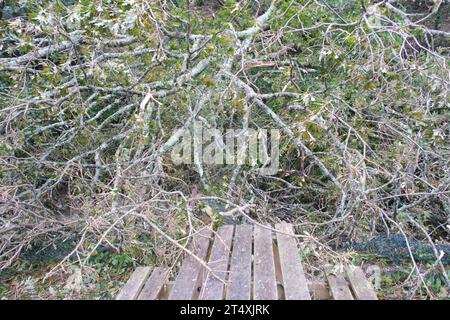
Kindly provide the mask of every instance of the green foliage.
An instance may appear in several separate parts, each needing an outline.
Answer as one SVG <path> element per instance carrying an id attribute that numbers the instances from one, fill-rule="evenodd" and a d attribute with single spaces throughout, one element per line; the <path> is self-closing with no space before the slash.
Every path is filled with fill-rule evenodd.
<path id="1" fill-rule="evenodd" d="M 191 224 L 212 224 L 215 228 L 226 223 L 215 206 L 199 205 L 186 214 L 193 185 L 202 186 L 201 194 L 220 197 L 237 204 L 250 203 L 255 205 L 251 214 L 267 222 L 288 219 L 304 225 L 318 239 L 327 243 L 335 238 L 358 239 L 371 235 L 395 231 L 399 225 L 408 233 L 421 236 L 418 226 L 410 223 L 410 217 L 438 240 L 448 239 L 447 171 L 448 163 L 448 58 L 438 40 L 422 26 L 411 25 L 382 2 L 352 0 L 302 1 L 280 0 L 264 25 L 257 24 L 257 17 L 268 10 L 271 1 L 188 1 L 153 1 L 134 0 L 74 1 L 7 1 L 2 1 L 0 26 L 0 197 L 5 220 L 12 224 L 5 256 L 0 254 L 0 266 L 14 260 L 14 252 L 31 246 L 38 237 L 47 244 L 56 238 L 67 239 L 85 230 L 89 240 L 79 254 L 84 255 L 107 229 L 113 245 L 120 247 L 121 252 L 96 252 L 87 265 L 95 271 L 86 278 L 86 286 L 95 286 L 105 298 L 137 264 L 155 264 L 158 251 L 154 243 L 168 244 L 147 223 L 143 217 L 157 224 L 175 239 L 184 238 Z M 210 126 L 220 128 L 241 128 L 247 120 L 250 128 L 275 128 L 274 116 L 260 105 L 265 104 L 282 122 L 280 169 L 275 177 L 258 177 L 250 166 L 202 166 L 203 174 L 194 166 L 176 166 L 168 160 L 170 147 L 162 151 L 176 130 L 185 126 L 206 94 L 208 98 L 196 116 Z M 441 278 L 431 274 L 427 284 L 437 296 L 443 286 Z M 36 261 L 23 256 L 21 262 L 34 269 Z M 360 255 L 356 261 L 378 259 L 369 255 Z M 403 280 L 392 277 L 384 281 L 396 285 Z M 0 286 L 4 292 L 12 289 L 8 283 Z M 67 213 L 57 202 L 66 202 Z M 336 221 L 330 222 L 339 213 L 345 214 Z"/>
<path id="2" fill-rule="evenodd" d="M 436 294 L 439 299 L 444 299 L 448 300 L 449 299 L 448 292 L 449 288 L 446 285 L 446 281 L 442 273 L 436 273 L 428 276 L 425 281 L 428 288 L 431 289 L 434 294 Z M 424 295 L 426 290 L 425 286 L 421 286 L 421 290 Z M 450 277 L 450 270 L 447 271 L 447 276 Z"/>

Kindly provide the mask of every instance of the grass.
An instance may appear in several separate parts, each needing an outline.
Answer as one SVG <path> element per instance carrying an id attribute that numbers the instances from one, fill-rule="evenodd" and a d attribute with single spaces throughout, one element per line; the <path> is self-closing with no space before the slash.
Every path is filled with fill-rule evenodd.
<path id="1" fill-rule="evenodd" d="M 142 257 L 126 252 L 122 253 L 104 252 L 93 256 L 81 270 L 77 264 L 68 265 L 51 276 L 44 280 L 46 275 L 57 263 L 57 261 L 38 261 L 31 259 L 20 259 L 14 263 L 14 265 L 0 273 L 0 299 L 113 299 L 119 290 L 139 263 Z"/>

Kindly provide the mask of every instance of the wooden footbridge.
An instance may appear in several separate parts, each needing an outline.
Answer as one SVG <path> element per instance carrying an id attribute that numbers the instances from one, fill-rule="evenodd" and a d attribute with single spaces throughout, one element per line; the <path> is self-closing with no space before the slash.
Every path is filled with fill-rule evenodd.
<path id="1" fill-rule="evenodd" d="M 173 282 L 169 277 L 169 268 L 157 267 L 138 267 L 117 296 L 117 300 L 152 300 L 156 299 L 181 300 L 285 300 L 335 299 L 340 300 L 376 300 L 377 296 L 371 284 L 366 278 L 362 269 L 354 266 L 347 266 L 342 274 L 327 272 L 326 281 L 319 282 L 307 278 L 300 260 L 297 238 L 293 237 L 293 225 L 284 223 L 275 225 L 275 230 L 261 226 L 247 224 L 222 226 L 214 233 L 208 228 L 201 229 L 194 237 L 189 249 L 197 258 L 187 254 Z"/>

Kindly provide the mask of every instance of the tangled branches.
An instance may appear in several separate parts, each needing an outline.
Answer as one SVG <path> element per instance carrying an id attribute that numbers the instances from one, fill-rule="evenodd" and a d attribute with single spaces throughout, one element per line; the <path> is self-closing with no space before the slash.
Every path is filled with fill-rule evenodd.
<path id="1" fill-rule="evenodd" d="M 218 3 L 207 5 L 197 1 L 131 0 L 119 5 L 107 1 L 64 5 L 61 1 L 30 9 L 32 14 L 10 18 L 1 26 L 3 42 L 0 61 L 0 269 L 8 267 L 37 239 L 50 243 L 56 239 L 77 236 L 80 242 L 69 255 L 83 264 L 101 243 L 118 250 L 141 243 L 143 234 L 158 242 L 156 255 L 163 260 L 204 223 L 216 224 L 222 218 L 216 212 L 252 205 L 247 217 L 258 221 L 291 220 L 316 241 L 334 247 L 345 241 L 365 239 L 379 233 L 400 233 L 433 242 L 448 241 L 450 205 L 449 201 L 448 94 L 449 83 L 448 48 L 441 43 L 449 36 L 448 26 L 430 28 L 430 21 L 449 5 L 439 0 L 428 12 L 411 14 L 401 1 L 287 1 L 236 1 L 233 6 Z M 248 165 L 173 165 L 168 154 L 179 138 L 181 129 L 188 128 L 195 119 L 215 128 L 259 128 L 278 128 L 282 131 L 280 170 L 275 176 L 260 176 Z"/>

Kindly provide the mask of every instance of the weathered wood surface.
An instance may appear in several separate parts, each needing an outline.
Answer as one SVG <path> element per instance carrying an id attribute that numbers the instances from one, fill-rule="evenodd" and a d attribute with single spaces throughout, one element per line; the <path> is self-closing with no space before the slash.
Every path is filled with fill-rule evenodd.
<path id="1" fill-rule="evenodd" d="M 208 274 L 203 287 L 202 291 L 200 295 L 200 299 L 207 300 L 220 300 L 224 298 L 224 293 L 225 283 L 227 276 L 229 255 L 230 254 L 233 236 L 233 225 L 226 225 L 218 228 L 212 248 L 208 266 L 215 274 L 210 273 Z"/>
<path id="2" fill-rule="evenodd" d="M 251 284 L 252 252 L 253 230 L 253 225 L 242 224 L 244 225 L 237 225 L 236 227 L 232 252 L 230 266 L 230 271 L 228 283 L 226 291 L 226 299 L 231 300 L 247 300 L 251 298 Z"/>
<path id="3" fill-rule="evenodd" d="M 308 286 L 309 290 L 312 300 L 329 300 L 332 298 L 329 291 L 327 283 L 323 281 L 313 280 L 314 281 L 308 283 Z"/>
<path id="4" fill-rule="evenodd" d="M 286 300 L 309 300 L 311 299 L 305 274 L 300 260 L 298 247 L 295 238 L 286 234 L 294 235 L 292 225 L 283 223 L 275 226 L 277 231 L 281 231 L 276 233 L 278 244 L 284 291 Z"/>
<path id="5" fill-rule="evenodd" d="M 254 227 L 254 256 L 253 297 L 254 300 L 277 300 L 278 298 L 275 271 L 272 238 L 272 230 L 256 225 Z"/>
<path id="6" fill-rule="evenodd" d="M 151 267 L 137 267 L 127 282 L 116 297 L 116 300 L 135 300 L 138 296 L 140 292 L 151 272 Z"/>
<path id="7" fill-rule="evenodd" d="M 331 294 L 334 300 L 353 300 L 353 296 L 346 280 L 343 274 L 339 271 L 335 272 L 330 268 L 326 268 L 325 271 L 329 286 Z"/>
<path id="8" fill-rule="evenodd" d="M 155 267 L 149 278 L 147 280 L 138 297 L 138 300 L 154 300 L 158 299 L 168 275 L 169 269 L 160 267 Z"/>
<path id="9" fill-rule="evenodd" d="M 346 269 L 348 278 L 352 289 L 355 295 L 358 300 L 376 300 L 378 299 L 374 289 L 372 285 L 365 276 L 363 271 L 360 267 L 356 266 L 347 266 Z"/>
<path id="10" fill-rule="evenodd" d="M 169 268 L 157 267 L 138 267 L 117 296 L 117 300 L 185 299 L 190 300 L 200 299 L 257 300 L 296 299 L 300 300 L 319 299 L 352 300 L 377 300 L 375 291 L 360 267 L 346 266 L 344 274 L 325 267 L 326 281 L 319 282 L 312 279 L 308 282 L 301 262 L 296 237 L 293 236 L 293 226 L 284 223 L 275 225 L 275 235 L 270 228 L 246 224 L 233 226 L 228 224 L 219 228 L 212 243 L 212 230 L 205 228 L 195 235 L 189 247 L 190 251 L 203 261 L 207 261 L 208 268 L 190 255 L 185 256 L 175 281 L 168 281 Z M 214 272 L 206 274 L 209 267 Z"/>
<path id="11" fill-rule="evenodd" d="M 168 297 L 169 300 L 191 300 L 197 292 L 201 280 L 201 274 L 203 267 L 195 258 L 189 255 L 184 260 L 175 281 L 175 283 Z M 195 235 L 192 243 L 190 249 L 198 258 L 204 261 L 207 253 L 210 242 L 210 238 L 212 233 L 210 229 L 205 227 L 196 235 Z"/>

